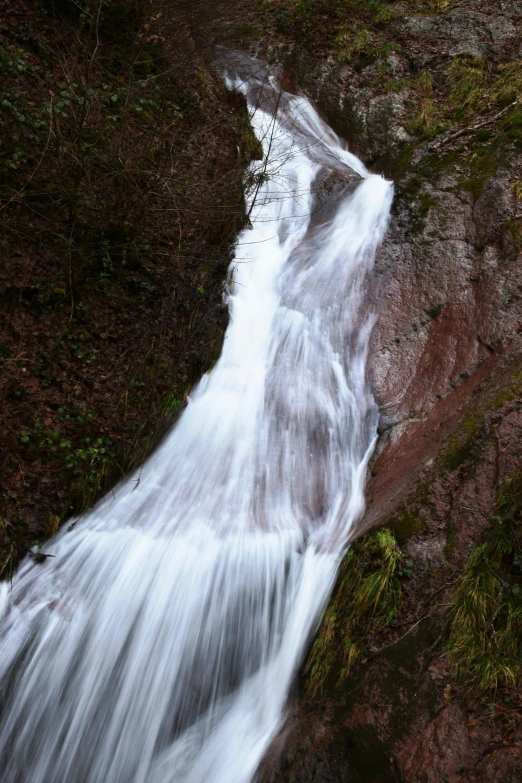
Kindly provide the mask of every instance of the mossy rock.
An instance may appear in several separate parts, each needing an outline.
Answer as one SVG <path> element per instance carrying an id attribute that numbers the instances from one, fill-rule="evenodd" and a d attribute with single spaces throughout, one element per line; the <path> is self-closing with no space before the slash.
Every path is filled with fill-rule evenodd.
<path id="1" fill-rule="evenodd" d="M 522 390 L 522 371 L 513 376 L 511 385 L 497 394 L 491 406 L 491 410 L 497 410 L 503 407 L 507 403 L 512 401 Z"/>
<path id="2" fill-rule="evenodd" d="M 336 587 L 310 654 L 306 668 L 308 674 L 307 687 L 312 694 L 322 690 L 327 681 L 339 685 L 349 676 L 352 666 L 361 657 L 365 637 L 373 634 L 384 627 L 393 619 L 402 599 L 402 577 L 411 575 L 411 563 L 405 559 L 391 530 L 387 527 L 369 532 L 354 543 L 344 560 Z"/>
<path id="3" fill-rule="evenodd" d="M 483 417 L 477 414 L 472 414 L 463 421 L 458 429 L 456 434 L 450 438 L 446 447 L 439 457 L 440 464 L 443 469 L 448 471 L 452 471 L 456 470 L 468 460 L 474 460 L 478 458 L 478 454 L 476 448 L 480 439 L 485 433 L 485 429 Z"/>
<path id="4" fill-rule="evenodd" d="M 414 535 L 423 531 L 426 526 L 426 518 L 420 513 L 418 509 L 405 509 L 390 520 L 387 524 L 394 534 L 398 544 L 402 546 Z"/>

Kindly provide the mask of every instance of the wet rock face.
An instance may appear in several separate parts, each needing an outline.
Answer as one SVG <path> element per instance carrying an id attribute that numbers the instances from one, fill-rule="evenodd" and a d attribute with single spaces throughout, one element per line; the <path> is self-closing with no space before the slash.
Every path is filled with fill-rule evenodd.
<path id="1" fill-rule="evenodd" d="M 311 228 L 321 225 L 332 219 L 341 203 L 350 195 L 354 192 L 361 180 L 358 174 L 349 175 L 346 170 L 335 172 L 327 172 L 322 170 L 318 175 L 313 185 L 313 191 L 314 197 L 313 202 L 311 222 Z"/>
<path id="2" fill-rule="evenodd" d="M 404 776 L 407 780 L 422 780 L 428 783 L 436 783 L 442 776 L 448 780 L 462 776 L 465 771 L 475 764 L 481 756 L 478 744 L 471 741 L 465 727 L 465 719 L 460 708 L 456 705 L 450 705 L 441 710 L 434 720 L 429 723 L 424 731 L 420 732 L 415 739 L 406 744 L 398 756 Z"/>
<path id="3" fill-rule="evenodd" d="M 470 178 L 468 149 L 449 135 L 415 144 L 405 129 L 407 96 L 370 86 L 379 69 L 385 64 L 388 75 L 403 79 L 413 62 L 416 70 L 435 67 L 444 71 L 457 55 L 469 55 L 495 61 L 512 54 L 520 44 L 520 3 L 506 1 L 494 6 L 485 2 L 465 2 L 438 15 L 413 15 L 407 9 L 399 26 L 405 37 L 405 54 L 394 54 L 365 68 L 360 74 L 332 60 L 318 61 L 303 49 L 275 50 L 273 56 L 286 64 L 280 69 L 285 85 L 297 93 L 301 89 L 316 100 L 334 127 L 349 140 L 354 151 L 367 163 L 396 181 L 394 208 L 388 232 L 376 262 L 372 296 L 378 318 L 373 334 L 369 362 L 374 392 L 381 407 L 380 440 L 377 453 L 379 469 L 394 463 L 398 452 L 430 412 L 477 371 L 487 358 L 504 350 L 522 326 L 522 286 L 520 246 L 516 228 L 521 209 L 512 189 L 513 180 L 521 177 L 520 151 L 512 139 L 492 146 L 487 164 Z M 369 520 L 375 525 L 383 506 L 373 508 L 370 494 Z"/>
<path id="4" fill-rule="evenodd" d="M 444 707 L 434 720 L 410 742 L 406 744 L 399 754 L 399 762 L 403 771 L 403 780 L 407 783 L 418 781 L 425 783 L 438 783 L 442 780 L 452 783 L 514 783 L 519 780 L 522 773 L 522 755 L 518 746 L 511 747 L 511 753 L 505 747 L 485 754 L 478 736 L 472 737 L 466 727 L 466 719 L 460 708 L 455 704 Z"/>
<path id="5" fill-rule="evenodd" d="M 321 783 L 332 780 L 341 783 L 361 783 L 361 778 L 349 757 L 346 745 L 336 731 L 327 726 L 322 718 L 310 715 L 295 722 L 288 732 L 281 735 L 273 746 L 260 771 L 260 783 L 277 783 L 282 780 L 292 783 Z"/>
<path id="6" fill-rule="evenodd" d="M 503 248 L 505 227 L 516 212 L 515 198 L 509 193 L 510 181 L 508 173 L 500 170 L 496 176 L 485 184 L 483 193 L 477 198 L 459 186 L 458 177 L 445 173 L 440 179 L 428 180 L 412 172 L 397 188 L 395 208 L 387 238 L 379 254 L 376 267 L 375 298 L 378 320 L 374 331 L 370 362 L 376 395 L 390 418 L 397 424 L 425 414 L 437 401 L 470 376 L 495 348 L 513 337 L 522 319 L 522 289 L 518 255 Z"/>
<path id="7" fill-rule="evenodd" d="M 469 159 L 475 148 L 472 135 L 462 146 L 447 133 L 428 141 L 413 141 L 406 129 L 407 102 L 403 93 L 378 94 L 370 84 L 382 63 L 370 65 L 360 74 L 331 60 L 319 61 L 297 48 L 273 56 L 286 64 L 283 77 L 295 93 L 302 89 L 317 102 L 334 127 L 366 163 L 395 181 L 395 201 L 388 233 L 377 257 L 370 298 L 378 315 L 368 361 L 374 392 L 381 407 L 380 437 L 367 486 L 367 511 L 355 535 L 379 525 L 389 525 L 413 564 L 414 575 L 405 592 L 402 609 L 381 640 L 368 641 L 369 656 L 340 689 L 332 686 L 321 696 L 311 697 L 303 680 L 299 701 L 282 736 L 275 742 L 260 776 L 260 782 L 367 783 L 514 783 L 522 780 L 522 726 L 515 714 L 509 724 L 486 705 L 470 707 L 469 696 L 445 667 L 446 614 L 424 612 L 425 601 L 448 605 L 456 578 L 490 526 L 499 485 L 522 469 L 522 258 L 516 229 L 522 214 L 512 183 L 522 178 L 521 150 L 513 138 L 492 144 L 487 164 L 470 175 Z M 412 62 L 416 71 L 447 66 L 457 56 L 481 57 L 492 63 L 522 52 L 520 33 L 521 2 L 466 0 L 440 14 L 414 15 L 406 8 L 401 24 L 407 53 L 389 55 L 386 74 L 403 80 Z M 342 188 L 346 185 L 324 182 L 322 196 Z"/>

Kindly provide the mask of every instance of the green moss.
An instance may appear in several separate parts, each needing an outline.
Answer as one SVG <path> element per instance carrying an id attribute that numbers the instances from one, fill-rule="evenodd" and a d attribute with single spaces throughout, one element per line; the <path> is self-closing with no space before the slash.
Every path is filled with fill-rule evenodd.
<path id="1" fill-rule="evenodd" d="M 499 157 L 495 148 L 487 148 L 479 146 L 475 147 L 474 158 L 474 162 L 471 168 L 471 175 L 460 182 L 460 184 L 463 189 L 471 192 L 476 199 L 481 195 L 487 182 L 494 174 L 500 163 Z"/>
<path id="2" fill-rule="evenodd" d="M 459 578 L 450 608 L 450 631 L 448 643 L 449 657 L 456 669 L 457 676 L 479 692 L 494 691 L 503 686 L 513 687 L 522 684 L 522 516 L 522 473 L 502 482 L 497 495 L 496 513 L 492 518 L 493 523 L 483 543 L 472 552 L 465 569 Z"/>
<path id="3" fill-rule="evenodd" d="M 460 183 L 460 187 L 465 190 L 472 193 L 476 199 L 479 197 L 483 191 L 485 183 L 486 178 L 482 177 L 471 177 L 464 180 Z"/>
<path id="4" fill-rule="evenodd" d="M 512 141 L 516 142 L 519 147 L 522 143 L 522 111 L 519 110 L 512 113 L 503 125 L 503 128 L 508 138 Z"/>
<path id="5" fill-rule="evenodd" d="M 512 236 L 515 249 L 518 254 L 522 249 L 522 231 L 520 223 L 520 219 L 511 219 L 506 222 L 506 227 L 510 232 Z"/>
<path id="6" fill-rule="evenodd" d="M 401 577 L 411 575 L 411 564 L 405 561 L 391 530 L 386 528 L 367 534 L 353 544 L 344 560 L 338 582 L 318 635 L 314 643 L 306 666 L 307 678 L 307 688 L 313 693 L 321 691 L 329 677 L 334 673 L 337 683 L 343 682 L 362 653 L 364 637 L 375 632 L 390 622 L 400 605 L 402 594 Z"/>
<path id="7" fill-rule="evenodd" d="M 419 173 L 415 173 L 410 176 L 401 183 L 401 189 L 404 194 L 412 198 L 417 197 L 424 183 L 424 179 Z"/>
<path id="8" fill-rule="evenodd" d="M 450 471 L 455 470 L 461 466 L 465 461 L 476 456 L 475 449 L 478 439 L 484 430 L 483 418 L 477 414 L 473 414 L 465 419 L 458 429 L 455 435 L 450 438 L 445 449 L 439 457 L 440 463 L 442 468 Z"/>
<path id="9" fill-rule="evenodd" d="M 255 40 L 260 37 L 260 32 L 259 28 L 253 25 L 249 24 L 239 24 L 231 26 L 230 31 L 230 36 L 232 39 L 247 40 Z"/>
<path id="10" fill-rule="evenodd" d="M 516 392 L 511 388 L 503 391 L 498 394 L 495 398 L 493 403 L 491 407 L 495 410 L 502 408 L 505 403 L 509 402 L 513 399 Z"/>
<path id="11" fill-rule="evenodd" d="M 504 390 L 500 392 L 496 396 L 491 407 L 492 410 L 497 410 L 503 407 L 503 405 L 513 400 L 521 390 L 522 378 L 522 372 L 521 372 L 514 375 L 512 379 L 512 384 Z"/>
<path id="12" fill-rule="evenodd" d="M 411 510 L 407 509 L 394 517 L 387 525 L 392 531 L 395 536 L 398 543 L 402 545 L 411 537 L 425 529 L 426 523 L 425 517 L 416 509 Z"/>
<path id="13" fill-rule="evenodd" d="M 399 152 L 392 160 L 390 166 L 390 174 L 394 179 L 400 183 L 399 187 L 402 191 L 410 177 L 412 166 L 412 161 L 414 150 L 412 145 L 408 145 Z"/>
<path id="14" fill-rule="evenodd" d="M 431 209 L 439 203 L 438 199 L 423 191 L 427 178 L 418 171 L 402 180 L 398 189 L 398 195 L 408 200 L 410 207 L 413 203 L 411 229 L 413 233 L 421 233 L 425 224 L 425 219 Z M 409 165 L 410 160 L 408 157 L 405 167 Z"/>
<path id="15" fill-rule="evenodd" d="M 427 483 L 420 482 L 410 498 L 412 502 L 415 502 L 423 505 L 427 503 L 429 498 L 430 490 L 430 485 Z"/>
<path id="16" fill-rule="evenodd" d="M 419 214 L 423 219 L 427 216 L 431 208 L 436 207 L 439 203 L 440 200 L 437 198 L 425 193 L 421 193 L 420 196 Z"/>

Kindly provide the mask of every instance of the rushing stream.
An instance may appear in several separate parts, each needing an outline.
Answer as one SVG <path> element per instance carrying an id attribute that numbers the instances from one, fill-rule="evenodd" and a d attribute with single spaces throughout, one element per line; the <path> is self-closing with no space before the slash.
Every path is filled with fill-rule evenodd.
<path id="1" fill-rule="evenodd" d="M 251 225 L 239 235 L 229 282 L 230 321 L 219 363 L 199 382 L 175 427 L 138 473 L 124 482 L 70 530 L 64 529 L 42 549 L 53 556 L 40 565 L 26 558 L 11 585 L 0 585 L 0 759 L 2 783 L 246 783 L 251 780 L 271 738 L 280 725 L 289 686 L 328 599 L 351 527 L 362 511 L 366 465 L 375 440 L 377 412 L 364 372 L 373 317 L 364 304 L 365 283 L 388 219 L 393 187 L 382 178 L 371 174 L 323 122 L 305 98 L 286 94 L 254 62 L 238 60 L 227 81 L 247 95 L 254 131 L 263 144 L 265 160 L 251 164 L 247 198 Z"/>

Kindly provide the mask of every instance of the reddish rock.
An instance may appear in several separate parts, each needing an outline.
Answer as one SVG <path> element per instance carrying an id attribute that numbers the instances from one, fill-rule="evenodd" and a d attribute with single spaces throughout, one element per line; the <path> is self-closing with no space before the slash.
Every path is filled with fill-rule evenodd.
<path id="1" fill-rule="evenodd" d="M 402 771 L 404 783 L 413 783 L 419 781 L 423 783 L 439 783 L 445 781 L 452 783 L 462 780 L 462 774 L 476 763 L 480 756 L 479 744 L 470 738 L 461 709 L 453 703 L 441 711 L 434 720 L 418 732 L 415 738 L 404 746 L 397 756 Z"/>
<path id="2" fill-rule="evenodd" d="M 504 146 L 491 146 L 487 173 L 469 182 L 469 161 L 475 139 L 471 135 L 461 147 L 448 136 L 417 143 L 409 157 L 403 152 L 412 141 L 404 127 L 408 104 L 403 94 L 379 94 L 371 64 L 361 71 L 315 57 L 296 47 L 286 59 L 285 83 L 294 91 L 303 87 L 366 163 L 396 181 L 395 201 L 388 234 L 378 255 L 371 285 L 372 302 L 378 316 L 369 353 L 370 375 L 381 410 L 380 437 L 367 487 L 367 510 L 353 537 L 379 525 L 389 524 L 413 561 L 413 575 L 405 589 L 402 609 L 389 627 L 367 642 L 365 657 L 346 682 L 337 688 L 333 677 L 324 695 L 312 697 L 302 682 L 301 698 L 282 735 L 270 750 L 260 783 L 393 783 L 513 783 L 522 781 L 520 725 L 522 710 L 507 709 L 521 694 L 490 695 L 494 705 L 476 699 L 456 682 L 445 658 L 446 607 L 458 574 L 490 524 L 500 483 L 522 469 L 522 259 L 516 232 L 522 213 L 511 185 L 522 177 L 521 147 L 508 140 Z M 519 44 L 521 3 L 508 0 L 497 5 L 483 0 L 466 0 L 439 13 L 410 15 L 409 6 L 400 20 L 401 52 L 385 61 L 395 80 L 428 68 L 444 78 L 455 55 L 482 56 L 494 65 L 513 53 Z"/>

